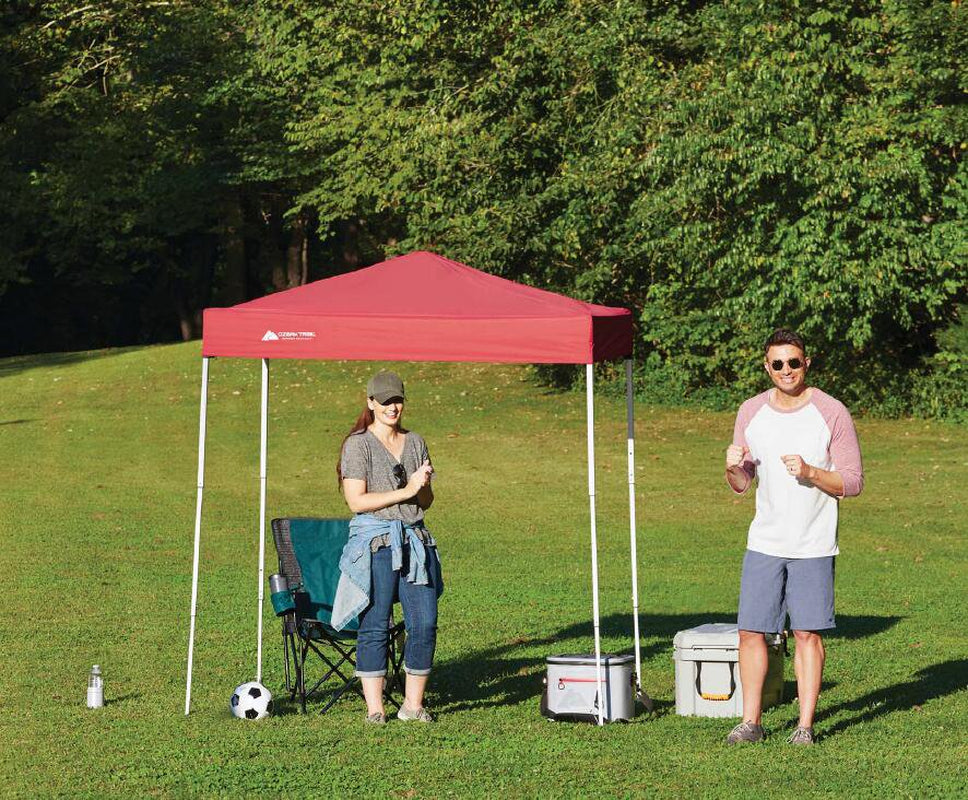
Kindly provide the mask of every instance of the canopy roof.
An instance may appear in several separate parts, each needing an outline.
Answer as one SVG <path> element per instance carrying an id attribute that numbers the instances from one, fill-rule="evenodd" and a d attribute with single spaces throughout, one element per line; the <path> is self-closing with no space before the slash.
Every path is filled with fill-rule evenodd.
<path id="1" fill-rule="evenodd" d="M 632 346 L 632 316 L 627 309 L 595 305 L 500 278 L 422 250 L 351 272 L 226 308 L 205 309 L 203 325 L 203 356 L 410 361 L 459 361 L 521 363 L 588 363 L 631 356 Z"/>

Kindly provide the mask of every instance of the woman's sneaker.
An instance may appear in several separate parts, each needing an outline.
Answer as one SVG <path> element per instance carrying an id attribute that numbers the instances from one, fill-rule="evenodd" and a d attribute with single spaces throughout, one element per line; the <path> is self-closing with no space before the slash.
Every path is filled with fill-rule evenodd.
<path id="1" fill-rule="evenodd" d="M 368 714 L 365 720 L 366 724 L 377 725 L 385 725 L 387 721 L 386 715 L 384 713 L 376 712 L 378 713 Z"/>
<path id="2" fill-rule="evenodd" d="M 814 745 L 814 735 L 812 727 L 798 726 L 793 732 L 787 741 L 789 744 L 800 745 Z"/>
<path id="3" fill-rule="evenodd" d="M 747 742 L 752 743 L 762 742 L 765 737 L 765 733 L 764 729 L 761 725 L 745 721 L 734 727 L 727 737 L 726 744 L 734 744 Z"/>
<path id="4" fill-rule="evenodd" d="M 404 703 L 397 712 L 397 719 L 404 721 L 416 721 L 424 723 L 431 723 L 435 721 L 433 717 L 424 707 L 414 710 L 408 709 Z"/>

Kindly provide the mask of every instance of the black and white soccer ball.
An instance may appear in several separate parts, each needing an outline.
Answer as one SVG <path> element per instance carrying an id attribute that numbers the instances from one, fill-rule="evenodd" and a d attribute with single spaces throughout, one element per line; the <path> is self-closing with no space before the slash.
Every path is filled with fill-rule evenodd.
<path id="1" fill-rule="evenodd" d="M 242 719 L 256 720 L 268 717 L 271 711 L 272 697 L 268 689 L 259 682 L 254 681 L 240 684 L 234 691 L 230 700 L 230 710 L 235 717 Z"/>

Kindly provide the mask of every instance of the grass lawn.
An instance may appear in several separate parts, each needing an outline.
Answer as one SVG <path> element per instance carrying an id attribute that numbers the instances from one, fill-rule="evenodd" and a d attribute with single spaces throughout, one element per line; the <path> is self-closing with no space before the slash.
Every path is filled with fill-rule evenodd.
<path id="1" fill-rule="evenodd" d="M 734 498 L 722 479 L 722 454 L 732 430 L 732 414 L 637 407 L 637 476 L 644 685 L 657 702 L 656 714 L 606 728 L 549 723 L 537 711 L 546 655 L 592 650 L 583 394 L 552 394 L 536 388 L 526 367 L 426 364 L 400 365 L 410 397 L 406 422 L 429 442 L 438 475 L 428 523 L 440 542 L 445 573 L 438 655 L 428 702 L 441 717 L 435 726 L 363 727 L 363 701 L 348 697 L 327 715 L 300 715 L 284 700 L 264 723 L 232 720 L 226 707 L 234 685 L 254 677 L 257 584 L 259 363 L 229 359 L 213 361 L 193 713 L 183 716 L 197 455 L 199 347 L 195 344 L 0 360 L 0 467 L 5 599 L 0 612 L 0 761 L 4 796 L 204 795 L 305 796 L 742 796 L 966 797 L 968 645 L 965 632 L 968 430 L 931 421 L 858 421 L 868 484 L 863 496 L 843 503 L 837 578 L 839 631 L 828 639 L 828 663 L 818 725 L 823 740 L 813 749 L 792 748 L 783 742 L 797 717 L 791 661 L 786 667 L 788 701 L 765 715 L 770 739 L 761 747 L 727 748 L 722 741 L 732 722 L 675 716 L 672 638 L 676 631 L 703 622 L 733 619 L 752 497 Z M 336 449 L 357 412 L 372 364 L 276 361 L 272 366 L 268 515 L 345 515 L 335 480 Z M 597 403 L 600 562 L 605 649 L 629 653 L 632 644 L 623 400 L 608 396 Z M 281 700 L 282 664 L 278 625 L 267 602 L 264 681 Z M 95 712 L 84 708 L 86 674 L 96 661 L 105 673 L 107 706 Z"/>

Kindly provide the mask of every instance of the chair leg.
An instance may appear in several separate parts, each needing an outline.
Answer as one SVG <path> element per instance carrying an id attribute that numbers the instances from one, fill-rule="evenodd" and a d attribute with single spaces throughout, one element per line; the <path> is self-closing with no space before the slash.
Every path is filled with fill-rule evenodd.
<path id="1" fill-rule="evenodd" d="M 290 702 L 295 701 L 300 694 L 302 681 L 302 670 L 299 663 L 299 654 L 294 641 L 290 643 L 292 662 L 292 672 L 293 670 L 292 684 L 289 690 L 289 698 Z"/>
<path id="2" fill-rule="evenodd" d="M 300 653 L 295 633 L 284 626 L 283 631 L 285 686 L 290 702 L 294 701 L 300 692 L 302 670 L 300 663 Z"/>
<path id="3" fill-rule="evenodd" d="M 348 675 L 345 667 L 355 668 L 355 646 L 348 646 L 332 639 L 325 640 L 325 647 L 331 647 L 336 653 L 331 658 L 328 650 L 324 650 L 312 639 L 300 637 L 301 659 L 302 668 L 298 672 L 300 679 L 299 687 L 302 711 L 306 712 L 306 701 L 315 694 L 324 684 L 333 679 L 339 680 L 339 686 L 326 695 L 326 703 L 319 713 L 327 712 L 339 698 L 349 690 L 363 698 L 361 689 L 351 671 Z M 325 673 L 311 684 L 307 686 L 305 663 L 311 650 L 327 667 Z"/>
<path id="4" fill-rule="evenodd" d="M 345 692 L 350 691 L 360 694 L 363 694 L 354 684 L 352 679 L 345 682 L 332 693 L 330 698 L 320 711 L 319 713 L 322 714 L 326 713 L 340 698 Z"/>
<path id="5" fill-rule="evenodd" d="M 309 642 L 306 640 L 300 640 L 300 656 L 297 669 L 297 687 L 299 692 L 301 712 L 306 714 L 306 702 L 307 696 L 305 680 L 305 663 L 309 648 Z"/>
<path id="6" fill-rule="evenodd" d="M 285 688 L 288 693 L 291 688 L 289 656 L 288 640 L 284 629 L 283 631 L 282 638 L 283 639 L 284 657 L 284 668 Z"/>
<path id="7" fill-rule="evenodd" d="M 291 695 L 290 699 L 292 699 L 292 695 L 294 688 L 294 684 L 292 678 L 292 668 L 290 662 L 290 658 L 295 659 L 294 644 L 291 640 L 291 634 L 285 629 L 285 623 L 283 623 L 283 631 L 284 661 L 285 689 Z"/>
<path id="8" fill-rule="evenodd" d="M 289 651 L 293 654 L 292 673 L 294 677 L 291 700 L 298 694 L 301 711 L 306 714 L 308 701 L 329 681 L 338 681 L 337 687 L 323 694 L 324 704 L 319 713 L 326 713 L 346 692 L 352 692 L 364 699 L 361 685 L 354 675 L 356 647 L 352 640 L 341 639 L 325 636 L 315 639 L 300 627 L 288 642 Z M 383 689 L 384 701 L 395 708 L 402 706 L 398 698 L 405 694 L 405 685 L 402 673 L 405 647 L 405 628 L 402 622 L 390 627 L 389 667 Z M 307 662 L 311 650 L 326 667 L 321 677 L 307 676 Z"/>

